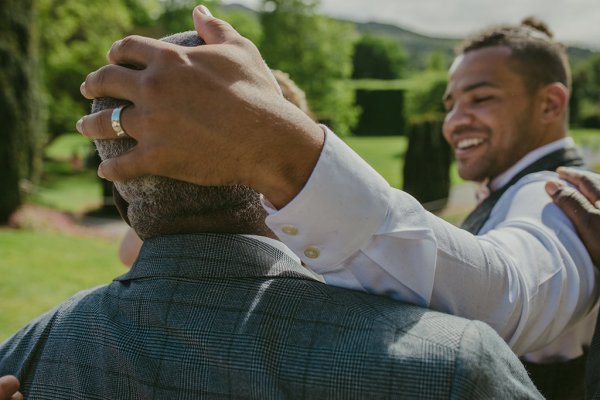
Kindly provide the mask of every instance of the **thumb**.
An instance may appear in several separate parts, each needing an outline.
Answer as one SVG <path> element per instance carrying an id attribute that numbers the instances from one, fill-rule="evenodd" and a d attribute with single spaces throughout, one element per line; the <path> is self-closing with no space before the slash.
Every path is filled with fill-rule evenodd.
<path id="1" fill-rule="evenodd" d="M 240 36 L 238 32 L 230 25 L 224 21 L 213 17 L 209 10 L 205 6 L 201 5 L 195 8 L 193 12 L 193 17 L 195 28 L 199 36 L 204 40 L 206 44 L 220 44 Z"/>

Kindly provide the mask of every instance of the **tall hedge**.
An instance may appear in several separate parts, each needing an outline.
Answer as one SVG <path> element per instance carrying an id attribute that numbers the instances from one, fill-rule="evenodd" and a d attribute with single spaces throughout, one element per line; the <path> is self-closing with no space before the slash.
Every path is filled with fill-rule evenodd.
<path id="1" fill-rule="evenodd" d="M 0 13 L 0 89 L 0 151 L 0 223 L 6 222 L 11 213 L 16 210 L 23 201 L 24 191 L 35 178 L 39 169 L 40 159 L 40 141 L 43 113 L 38 84 L 37 33 L 35 27 L 34 0 L 4 0 Z"/>
<path id="2" fill-rule="evenodd" d="M 406 112 L 409 121 L 408 130 L 409 143 L 404 162 L 403 176 L 404 180 L 404 190 L 412 195 L 431 211 L 437 211 L 446 206 L 449 195 L 450 185 L 449 171 L 452 158 L 450 147 L 443 137 L 442 132 L 442 127 L 445 114 L 442 99 L 447 83 L 446 75 L 426 73 L 419 77 L 421 84 L 408 93 L 406 103 Z"/>

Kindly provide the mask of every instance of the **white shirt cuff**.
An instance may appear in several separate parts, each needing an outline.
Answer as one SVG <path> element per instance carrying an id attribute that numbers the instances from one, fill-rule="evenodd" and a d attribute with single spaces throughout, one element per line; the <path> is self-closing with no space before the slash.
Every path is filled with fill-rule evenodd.
<path id="1" fill-rule="evenodd" d="M 368 243 L 373 235 L 386 218 L 391 188 L 385 180 L 340 139 L 327 128 L 322 126 L 326 133 L 325 144 L 318 162 L 304 188 L 290 203 L 280 210 L 276 210 L 263 198 L 263 204 L 268 214 L 266 222 L 270 229 L 300 257 L 304 263 L 319 273 L 326 273 Z"/>

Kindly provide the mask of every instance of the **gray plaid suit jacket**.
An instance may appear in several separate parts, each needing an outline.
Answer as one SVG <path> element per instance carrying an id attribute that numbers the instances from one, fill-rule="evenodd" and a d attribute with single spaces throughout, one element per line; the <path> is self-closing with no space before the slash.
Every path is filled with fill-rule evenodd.
<path id="1" fill-rule="evenodd" d="M 80 293 L 29 324 L 0 346 L 0 374 L 14 373 L 21 379 L 23 395 L 30 399 L 347 399 L 363 398 L 374 399 L 515 399 L 540 397 L 518 360 L 500 338 L 485 324 L 450 316 L 376 296 L 327 286 L 314 279 L 310 273 L 282 252 L 262 242 L 238 235 L 197 234 L 166 236 L 146 241 L 137 262 L 129 273 L 115 279 L 111 284 Z"/>

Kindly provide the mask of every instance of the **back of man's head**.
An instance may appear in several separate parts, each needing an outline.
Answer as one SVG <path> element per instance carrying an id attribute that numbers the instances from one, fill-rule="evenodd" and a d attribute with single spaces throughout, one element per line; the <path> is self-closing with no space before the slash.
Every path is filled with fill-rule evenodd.
<path id="1" fill-rule="evenodd" d="M 123 182 L 115 182 L 116 187 L 121 196 L 128 204 L 127 215 L 132 227 L 142 239 L 168 234 L 202 232 L 266 234 L 264 219 L 265 215 L 257 192 L 245 186 L 223 186 L 215 187 L 201 186 L 163 177 L 150 175 Z M 137 142 L 133 139 L 127 137 L 111 140 L 96 140 L 95 144 L 102 159 L 115 157 L 131 149 Z M 195 32 L 191 31 L 170 36 L 162 39 L 167 42 L 188 47 L 202 45 L 203 41 Z M 109 98 L 95 99 L 92 105 L 92 112 L 115 108 L 127 104 L 125 101 Z M 163 132 L 167 136 L 171 132 Z"/>
<path id="2" fill-rule="evenodd" d="M 514 70 L 522 76 L 527 89 L 531 93 L 545 85 L 558 82 L 570 89 L 571 81 L 570 69 L 564 45 L 552 39 L 553 34 L 545 23 L 532 17 L 524 18 L 520 25 L 506 25 L 496 26 L 478 33 L 464 40 L 457 48 L 457 53 L 462 54 L 493 46 L 501 46 L 508 47 L 511 51 L 511 59 Z"/>

